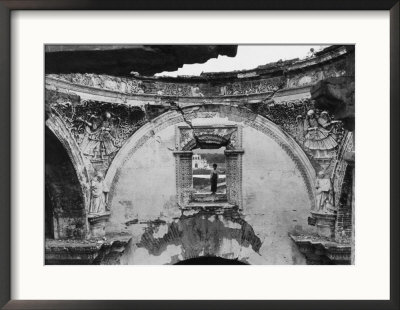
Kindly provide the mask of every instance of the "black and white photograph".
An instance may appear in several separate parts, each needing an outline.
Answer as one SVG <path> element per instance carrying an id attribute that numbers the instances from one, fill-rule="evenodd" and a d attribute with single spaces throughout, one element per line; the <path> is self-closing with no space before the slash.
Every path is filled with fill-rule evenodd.
<path id="1" fill-rule="evenodd" d="M 280 45 L 120 45 L 46 44 L 44 48 L 45 73 L 44 106 L 45 187 L 44 194 L 44 256 L 46 265 L 352 265 L 356 263 L 355 206 L 355 45 L 284 44 Z"/>

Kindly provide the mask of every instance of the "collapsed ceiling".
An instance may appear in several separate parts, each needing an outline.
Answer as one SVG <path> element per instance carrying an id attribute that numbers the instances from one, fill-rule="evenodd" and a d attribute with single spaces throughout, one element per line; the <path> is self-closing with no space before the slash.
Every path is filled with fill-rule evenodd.
<path id="1" fill-rule="evenodd" d="M 47 74 L 54 73 L 90 73 L 105 74 L 119 76 L 128 76 L 136 72 L 143 76 L 150 76 L 165 71 L 175 71 L 180 68 L 185 64 L 204 63 L 211 58 L 216 58 L 220 55 L 232 57 L 236 56 L 237 50 L 237 45 L 45 45 L 45 69 Z"/>

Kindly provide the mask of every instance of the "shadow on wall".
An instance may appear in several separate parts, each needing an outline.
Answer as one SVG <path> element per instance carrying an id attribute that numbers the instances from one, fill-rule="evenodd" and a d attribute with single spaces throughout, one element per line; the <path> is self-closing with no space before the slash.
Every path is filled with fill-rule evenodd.
<path id="1" fill-rule="evenodd" d="M 242 219 L 239 211 L 231 209 L 218 212 L 214 210 L 189 211 L 191 215 L 184 215 L 170 223 L 158 223 L 150 222 L 136 244 L 132 239 L 120 257 L 115 262 L 115 257 L 104 257 L 100 264 L 144 264 L 148 265 L 159 264 L 213 264 L 227 264 L 222 259 L 235 261 L 239 264 L 263 264 L 263 259 L 258 252 L 261 246 L 261 240 L 256 236 L 252 227 Z M 220 259 L 206 259 L 206 257 L 216 257 Z M 198 259 L 195 261 L 187 261 L 192 259 Z"/>

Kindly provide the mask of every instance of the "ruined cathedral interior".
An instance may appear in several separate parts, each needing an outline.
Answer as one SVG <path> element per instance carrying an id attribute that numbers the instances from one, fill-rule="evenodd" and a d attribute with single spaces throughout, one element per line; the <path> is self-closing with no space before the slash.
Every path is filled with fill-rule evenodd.
<path id="1" fill-rule="evenodd" d="M 221 57 L 236 57 L 238 45 L 46 45 L 45 50 L 45 250 L 45 265 L 179 265 L 186 264 L 303 265 L 354 264 L 354 203 L 354 134 L 354 75 L 355 49 L 353 45 L 331 45 L 304 57 L 260 64 L 255 68 L 237 71 L 209 72 L 194 76 L 159 76 L 155 73 L 176 70 L 186 64 L 204 63 L 210 59 Z M 208 185 L 215 169 L 221 179 L 210 192 Z"/>

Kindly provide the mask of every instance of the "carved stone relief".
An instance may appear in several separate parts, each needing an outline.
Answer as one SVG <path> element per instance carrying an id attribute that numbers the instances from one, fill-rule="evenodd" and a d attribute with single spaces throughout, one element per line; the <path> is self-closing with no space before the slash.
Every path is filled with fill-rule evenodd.
<path id="1" fill-rule="evenodd" d="M 113 105 L 109 103 L 103 103 L 92 101 L 81 101 L 77 102 L 63 101 L 59 100 L 50 105 L 52 112 L 58 114 L 64 121 L 68 129 L 72 134 L 85 158 L 91 162 L 95 170 L 106 171 L 108 167 L 115 155 L 129 137 L 147 121 L 146 113 L 141 108 L 119 105 Z"/>
<path id="2" fill-rule="evenodd" d="M 91 182 L 91 199 L 89 211 L 89 214 L 100 214 L 104 213 L 109 210 L 108 201 L 108 192 L 109 192 L 108 188 L 104 182 L 104 177 L 102 173 L 98 172 Z"/>
<path id="3" fill-rule="evenodd" d="M 282 129 L 296 139 L 299 144 L 303 145 L 304 141 L 304 135 L 303 126 L 299 126 L 299 121 L 306 115 L 307 111 L 314 107 L 312 102 L 308 99 L 296 99 L 298 100 L 285 101 L 277 103 L 273 100 L 268 100 L 267 102 L 263 102 L 254 104 L 247 104 L 246 106 L 256 113 L 262 115 L 281 127 Z"/>
<path id="4" fill-rule="evenodd" d="M 292 136 L 302 147 L 309 157 L 316 163 L 326 168 L 332 160 L 336 157 L 338 148 L 345 132 L 341 122 L 335 120 L 328 112 L 319 110 L 314 108 L 314 102 L 309 99 L 300 99 L 296 100 L 275 103 L 272 99 L 265 103 L 246 105 L 255 112 L 266 117 L 282 128 L 286 132 Z"/>
<path id="5" fill-rule="evenodd" d="M 79 85 L 122 93 L 129 95 L 148 94 L 162 96 L 185 97 L 223 96 L 245 95 L 267 93 L 273 92 L 281 88 L 286 82 L 284 76 L 265 79 L 250 81 L 239 81 L 232 83 L 227 83 L 221 86 L 207 87 L 202 84 L 165 82 L 155 81 L 144 81 L 131 77 L 119 77 L 107 75 L 72 73 L 70 74 L 51 74 L 47 75 L 48 78 L 60 80 Z"/>
<path id="6" fill-rule="evenodd" d="M 324 171 L 320 171 L 317 176 L 316 187 L 316 211 L 322 213 L 334 213 L 335 209 L 333 198 L 333 192 L 332 183 L 330 177 L 325 175 Z"/>
<path id="7" fill-rule="evenodd" d="M 192 90 L 191 86 L 183 84 L 171 83 L 160 83 L 158 84 L 157 84 L 155 89 L 149 89 L 145 92 L 147 93 L 151 93 L 164 96 L 186 96 L 184 97 L 192 96 Z"/>

